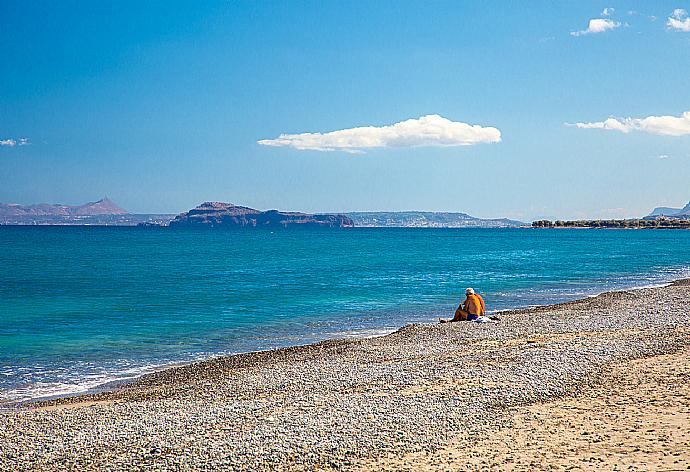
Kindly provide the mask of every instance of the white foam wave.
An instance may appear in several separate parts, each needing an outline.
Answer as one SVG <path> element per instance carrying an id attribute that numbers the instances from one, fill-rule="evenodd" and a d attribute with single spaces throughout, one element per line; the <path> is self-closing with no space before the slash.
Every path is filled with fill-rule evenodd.
<path id="1" fill-rule="evenodd" d="M 165 363 L 163 364 L 153 364 L 121 370 L 110 374 L 93 374 L 85 375 L 74 381 L 50 382 L 36 381 L 16 388 L 0 391 L 0 404 L 14 404 L 23 402 L 49 399 L 85 393 L 96 390 L 114 382 L 122 382 L 132 380 L 144 375 L 177 365 L 179 363 Z"/>

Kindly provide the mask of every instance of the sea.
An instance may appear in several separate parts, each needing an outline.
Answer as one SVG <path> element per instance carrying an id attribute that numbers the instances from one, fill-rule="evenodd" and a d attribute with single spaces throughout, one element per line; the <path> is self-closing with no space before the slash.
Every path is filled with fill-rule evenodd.
<path id="1" fill-rule="evenodd" d="M 306 344 L 327 339 L 383 335 L 409 323 L 435 323 L 440 316 L 450 317 L 469 286 L 483 295 L 489 310 L 495 311 L 568 301 L 611 290 L 661 285 L 690 275 L 690 230 L 486 229 L 357 228 L 333 230 L 195 230 L 158 227 L 114 227 L 0 226 L 0 403 L 6 406 L 20 401 L 93 391 L 169 366 L 222 355 Z"/>

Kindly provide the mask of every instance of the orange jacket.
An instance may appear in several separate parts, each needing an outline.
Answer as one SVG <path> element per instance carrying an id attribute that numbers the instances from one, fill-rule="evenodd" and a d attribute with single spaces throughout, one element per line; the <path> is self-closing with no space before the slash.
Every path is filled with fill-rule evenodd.
<path id="1" fill-rule="evenodd" d="M 463 310 L 471 314 L 479 316 L 483 316 L 485 312 L 485 304 L 483 298 L 478 294 L 469 294 L 463 304 Z"/>

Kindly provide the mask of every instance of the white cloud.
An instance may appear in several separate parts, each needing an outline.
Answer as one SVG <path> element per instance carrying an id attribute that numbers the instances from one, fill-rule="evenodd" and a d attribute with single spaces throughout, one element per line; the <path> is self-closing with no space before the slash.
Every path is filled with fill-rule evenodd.
<path id="1" fill-rule="evenodd" d="M 572 125 L 568 124 L 566 125 L 573 126 L 583 129 L 602 129 L 615 130 L 620 131 L 624 133 L 627 133 L 631 130 L 627 128 L 625 124 L 621 122 L 614 118 L 610 118 L 606 120 L 601 122 L 579 122 Z"/>
<path id="2" fill-rule="evenodd" d="M 613 14 L 615 10 L 615 9 L 611 7 L 606 7 L 608 8 L 604 8 L 601 14 L 603 15 L 601 16 L 609 16 Z"/>
<path id="3" fill-rule="evenodd" d="M 621 23 L 609 19 L 598 18 L 589 20 L 588 28 L 584 30 L 578 31 L 574 31 L 570 33 L 573 36 L 580 36 L 590 34 L 600 33 L 615 29 L 621 26 Z"/>
<path id="4" fill-rule="evenodd" d="M 651 116 L 643 118 L 627 118 L 619 119 L 611 117 L 604 121 L 596 122 L 579 122 L 569 126 L 585 129 L 598 129 L 613 130 L 628 133 L 632 131 L 639 131 L 657 135 L 668 136 L 679 136 L 690 135 L 690 110 L 678 117 L 674 116 Z"/>
<path id="5" fill-rule="evenodd" d="M 674 10 L 671 16 L 667 19 L 667 23 L 666 23 L 668 27 L 677 31 L 690 32 L 690 17 L 688 17 L 686 10 L 678 8 Z"/>
<path id="6" fill-rule="evenodd" d="M 423 147 L 448 147 L 465 146 L 483 143 L 496 143 L 501 141 L 501 132 L 496 128 L 451 121 L 438 115 L 428 115 L 415 119 L 411 119 L 381 127 L 370 126 L 339 130 L 325 133 L 281 134 L 277 139 L 268 139 L 257 141 L 261 145 L 281 147 L 290 147 L 300 150 L 333 151 L 340 150 L 352 153 L 358 153 L 368 149 L 378 148 Z"/>
<path id="7" fill-rule="evenodd" d="M 30 143 L 28 138 L 21 138 L 18 140 L 11 138 L 6 139 L 0 140 L 0 146 L 14 147 L 15 146 L 22 146 L 29 145 Z"/>

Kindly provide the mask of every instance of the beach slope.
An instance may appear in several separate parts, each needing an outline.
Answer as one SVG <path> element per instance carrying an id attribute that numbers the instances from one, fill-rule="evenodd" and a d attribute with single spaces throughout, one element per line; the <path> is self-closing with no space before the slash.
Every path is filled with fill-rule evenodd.
<path id="1" fill-rule="evenodd" d="M 496 324 L 457 323 L 407 326 L 388 336 L 369 339 L 330 341 L 308 346 L 219 358 L 152 374 L 111 392 L 27 405 L 0 412 L 0 470 L 110 470 L 149 469 L 312 470 L 319 468 L 366 470 L 475 470 L 479 467 L 525 470 L 574 467 L 594 470 L 622 464 L 627 468 L 679 470 L 687 469 L 690 401 L 687 388 L 690 339 L 690 281 L 679 281 L 666 287 L 607 293 L 576 302 L 505 313 Z"/>

